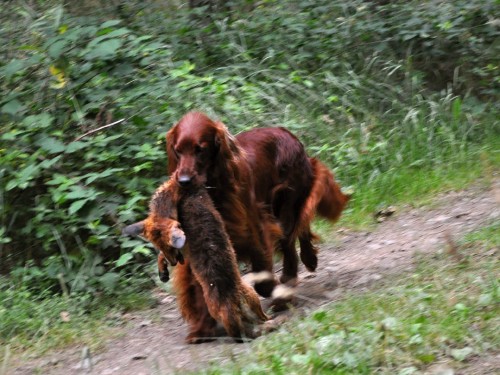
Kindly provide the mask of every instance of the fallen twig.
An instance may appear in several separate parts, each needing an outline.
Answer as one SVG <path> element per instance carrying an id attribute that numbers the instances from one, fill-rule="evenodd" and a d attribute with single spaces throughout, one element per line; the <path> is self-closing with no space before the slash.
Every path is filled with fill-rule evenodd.
<path id="1" fill-rule="evenodd" d="M 452 256 L 457 262 L 461 262 L 465 259 L 464 258 L 462 254 L 460 254 L 458 245 L 455 242 L 449 230 L 445 232 L 446 249 L 448 253 L 448 254 Z"/>
<path id="2" fill-rule="evenodd" d="M 90 134 L 97 132 L 101 130 L 118 124 L 126 120 L 123 118 L 121 119 L 106 125 L 100 127 L 92 130 L 82 135 L 81 135 L 74 140 L 74 142 L 78 141 Z"/>

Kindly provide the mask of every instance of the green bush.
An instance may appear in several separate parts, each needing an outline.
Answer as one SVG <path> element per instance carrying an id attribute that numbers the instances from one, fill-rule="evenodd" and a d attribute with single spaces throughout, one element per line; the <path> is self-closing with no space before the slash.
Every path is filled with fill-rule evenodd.
<path id="1" fill-rule="evenodd" d="M 0 63 L 0 124 L 0 200 L 3 206 L 0 227 L 0 266 L 5 273 L 31 260 L 35 276 L 25 283 L 60 286 L 59 274 L 71 288 L 82 287 L 77 276 L 83 272 L 89 277 L 84 288 L 99 289 L 111 280 L 109 270 L 151 253 L 141 241 L 120 238 L 120 227 L 144 216 L 149 195 L 166 176 L 163 137 L 168 127 L 190 109 L 201 109 L 224 120 L 234 133 L 255 126 L 282 124 L 298 134 L 311 152 L 337 168 L 343 185 L 362 189 L 381 177 L 399 170 L 454 166 L 474 157 L 489 142 L 498 137 L 498 112 L 494 105 L 498 92 L 498 47 L 494 0 L 439 2 L 404 1 L 382 5 L 360 1 L 300 1 L 255 3 L 252 9 L 231 2 L 232 8 L 211 15 L 210 19 L 195 16 L 185 8 L 174 9 L 157 2 L 131 2 L 112 20 L 97 8 L 90 14 L 70 14 L 60 5 L 52 8 L 40 1 L 35 10 L 13 1 L 4 6 L 0 40 L 5 58 Z M 109 124 L 114 125 L 80 138 L 84 134 Z M 237 16 L 245 8 L 245 18 Z"/>
<path id="2" fill-rule="evenodd" d="M 82 26 L 70 17 L 67 23 L 54 23 L 48 16 L 37 23 L 35 37 L 16 51 L 18 56 L 0 68 L 4 78 L 1 119 L 4 124 L 1 137 L 4 146 L 0 152 L 3 208 L 9 219 L 4 221 L 4 244 L 3 258 L 13 264 L 18 260 L 41 259 L 56 254 L 83 260 L 90 251 L 99 262 L 117 257 L 120 247 L 144 251 L 137 241 L 119 239 L 120 225 L 144 213 L 145 203 L 154 186 L 165 177 L 165 157 L 161 145 L 168 114 L 158 115 L 155 107 L 151 106 L 153 90 L 146 90 L 146 85 L 156 79 L 151 68 L 146 68 L 148 56 L 154 55 L 157 62 L 163 60 L 169 52 L 146 36 L 136 37 L 129 29 L 119 26 L 120 21 L 109 21 L 99 24 Z M 121 118 L 125 119 L 124 123 L 80 140 L 75 139 L 89 130 Z M 156 121 L 149 121 L 149 117 L 156 117 Z"/>

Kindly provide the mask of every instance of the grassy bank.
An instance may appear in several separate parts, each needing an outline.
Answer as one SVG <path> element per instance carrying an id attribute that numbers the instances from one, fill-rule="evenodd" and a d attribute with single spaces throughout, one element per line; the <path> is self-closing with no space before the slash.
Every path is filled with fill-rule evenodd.
<path id="1" fill-rule="evenodd" d="M 289 322 L 277 332 L 261 338 L 251 344 L 251 355 L 234 360 L 230 365 L 223 367 L 215 366 L 199 373 L 208 374 L 395 374 L 418 374 L 432 364 L 438 363 L 457 370 L 466 366 L 478 366 L 475 370 L 481 373 L 481 357 L 498 354 L 500 347 L 500 294 L 497 271 L 499 266 L 498 249 L 500 242 L 500 222 L 466 236 L 459 244 L 459 253 L 464 256 L 462 261 L 458 261 L 445 251 L 436 255 L 421 257 L 415 271 L 391 277 L 379 283 L 368 292 L 351 292 L 341 300 L 324 307 L 305 318 Z"/>
<path id="2" fill-rule="evenodd" d="M 151 281 L 145 283 L 145 277 L 141 278 L 137 274 L 134 278 L 128 277 L 126 281 L 120 282 L 123 289 L 118 293 L 98 293 L 92 294 L 75 292 L 68 295 L 58 295 L 49 290 L 34 290 L 16 282 L 17 278 L 0 278 L 0 362 L 7 351 L 11 356 L 26 358 L 30 356 L 38 356 L 51 351 L 66 348 L 73 345 L 86 345 L 93 349 L 99 348 L 106 340 L 114 337 L 122 329 L 124 322 L 121 316 L 126 312 L 139 310 L 154 306 L 155 301 L 150 291 Z"/>

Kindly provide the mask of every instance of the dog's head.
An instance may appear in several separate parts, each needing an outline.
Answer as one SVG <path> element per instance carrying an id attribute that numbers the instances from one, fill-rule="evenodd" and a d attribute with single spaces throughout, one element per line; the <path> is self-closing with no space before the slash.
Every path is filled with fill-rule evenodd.
<path id="1" fill-rule="evenodd" d="M 217 168 L 224 168 L 223 164 L 234 157 L 234 153 L 237 149 L 234 139 L 227 130 L 224 124 L 212 120 L 204 114 L 199 112 L 190 112 L 185 115 L 167 134 L 168 173 L 183 187 L 187 187 L 191 185 L 201 186 L 206 184 L 208 176 L 214 173 Z"/>

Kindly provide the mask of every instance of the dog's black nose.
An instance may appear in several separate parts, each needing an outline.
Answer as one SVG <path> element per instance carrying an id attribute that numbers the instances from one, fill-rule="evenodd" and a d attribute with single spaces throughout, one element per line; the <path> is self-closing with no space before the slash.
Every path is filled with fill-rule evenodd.
<path id="1" fill-rule="evenodd" d="M 190 177 L 186 175 L 181 175 L 178 177 L 178 181 L 181 186 L 188 186 L 191 182 L 191 177 Z"/>

